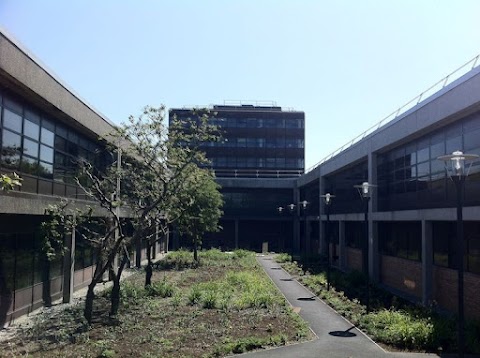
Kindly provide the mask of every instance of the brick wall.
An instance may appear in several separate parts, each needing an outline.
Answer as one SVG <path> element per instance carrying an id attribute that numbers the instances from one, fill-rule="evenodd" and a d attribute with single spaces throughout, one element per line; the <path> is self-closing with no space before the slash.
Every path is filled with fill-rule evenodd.
<path id="1" fill-rule="evenodd" d="M 380 279 L 383 284 L 401 291 L 413 296 L 420 298 L 422 297 L 422 267 L 420 262 L 390 256 L 380 255 Z"/>
<path id="2" fill-rule="evenodd" d="M 363 267 L 362 260 L 362 253 L 360 249 L 356 249 L 348 247 L 346 249 L 346 253 L 347 257 L 346 264 L 349 269 L 354 269 L 360 271 L 362 271 L 362 265 Z"/>
<path id="3" fill-rule="evenodd" d="M 458 308 L 457 303 L 457 271 L 452 269 L 435 266 L 433 272 L 433 297 L 440 307 L 456 313 Z M 464 272 L 464 292 L 465 314 L 465 318 L 473 318 L 480 319 L 480 275 Z"/>

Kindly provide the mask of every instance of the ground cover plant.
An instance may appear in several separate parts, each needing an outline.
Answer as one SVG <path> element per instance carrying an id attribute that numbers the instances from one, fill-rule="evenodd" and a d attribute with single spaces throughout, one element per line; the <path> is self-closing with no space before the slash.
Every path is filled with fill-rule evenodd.
<path id="1" fill-rule="evenodd" d="M 145 287 L 143 273 L 139 271 L 126 278 L 121 287 L 121 303 L 118 314 L 113 318 L 109 317 L 109 290 L 104 291 L 96 298 L 92 323 L 88 325 L 82 315 L 82 305 L 73 306 L 66 310 L 54 310 L 49 315 L 38 315 L 31 326 L 20 331 L 11 339 L 0 342 L 0 356 L 4 357 L 145 357 L 218 357 L 264 347 L 282 345 L 311 338 L 311 333 L 307 325 L 291 309 L 268 277 L 258 265 L 253 253 L 241 250 L 230 253 L 223 253 L 218 250 L 200 251 L 198 264 L 190 251 L 171 252 L 153 273 L 152 285 Z"/>
<path id="2" fill-rule="evenodd" d="M 370 289 L 370 312 L 366 313 L 366 277 L 363 273 L 356 271 L 344 273 L 334 269 L 331 274 L 331 289 L 327 292 L 327 280 L 325 264 L 321 257 L 308 259 L 307 263 L 292 261 L 290 255 L 286 254 L 276 255 L 276 261 L 281 263 L 283 267 L 297 279 L 308 287 L 319 297 L 371 337 L 376 342 L 386 345 L 387 349 L 435 352 L 457 352 L 456 331 L 456 318 L 438 314 L 433 307 L 424 307 L 415 305 L 384 290 L 374 285 Z M 471 353 L 480 353 L 480 322 L 469 321 L 466 326 L 466 350 Z"/>

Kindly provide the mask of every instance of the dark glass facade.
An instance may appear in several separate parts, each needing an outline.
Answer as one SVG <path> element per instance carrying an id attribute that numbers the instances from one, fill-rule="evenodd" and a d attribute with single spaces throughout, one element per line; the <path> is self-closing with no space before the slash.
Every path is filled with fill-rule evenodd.
<path id="1" fill-rule="evenodd" d="M 348 213 L 363 212 L 365 209 L 358 191 L 354 186 L 359 185 L 363 182 L 368 181 L 368 167 L 367 160 L 338 173 L 329 176 L 325 178 L 325 193 L 328 192 L 335 195 L 335 198 L 332 202 L 331 213 Z"/>
<path id="2" fill-rule="evenodd" d="M 452 182 L 447 177 L 444 163 L 437 159 L 440 155 L 450 154 L 455 151 L 460 150 L 466 153 L 480 154 L 480 113 L 478 112 L 455 123 L 389 151 L 378 155 L 378 164 L 377 168 L 378 180 L 378 207 L 381 211 L 434 208 L 439 207 L 455 207 L 455 189 Z M 472 166 L 465 187 L 465 206 L 480 205 L 480 161 L 476 161 Z"/>
<path id="3" fill-rule="evenodd" d="M 77 174 L 76 160 L 80 157 L 86 159 L 95 164 L 97 168 L 102 168 L 110 158 L 109 154 L 100 146 L 99 141 L 90 139 L 75 130 L 64 125 L 59 121 L 0 88 L 0 139 L 1 143 L 0 170 L 5 173 L 10 173 L 14 171 L 20 174 L 23 180 L 22 185 L 18 190 L 27 192 L 71 197 L 76 198 L 85 198 L 83 192 L 75 184 L 74 179 Z"/>
<path id="4" fill-rule="evenodd" d="M 380 253 L 384 255 L 402 258 L 417 261 L 421 261 L 421 245 L 422 239 L 421 226 L 421 222 L 379 222 L 378 227 L 379 247 Z"/>
<path id="5" fill-rule="evenodd" d="M 244 106 L 213 106 L 211 123 L 217 125 L 221 131 L 224 140 L 217 142 L 205 143 L 202 147 L 210 160 L 217 177 L 295 177 L 301 175 L 304 171 L 304 123 L 305 117 L 304 112 L 292 111 L 284 111 L 279 107 L 270 107 Z M 175 116 L 180 120 L 189 121 L 193 120 L 192 110 L 186 109 L 170 109 L 170 120 Z"/>
<path id="6" fill-rule="evenodd" d="M 291 203 L 293 198 L 293 191 L 290 189 L 262 189 L 240 188 L 224 188 L 222 191 L 224 202 L 224 206 L 223 208 L 225 217 L 237 217 L 241 216 L 246 217 L 258 216 L 263 217 L 269 216 L 271 217 L 277 215 L 276 209 L 278 206 L 287 205 L 287 203 Z"/>

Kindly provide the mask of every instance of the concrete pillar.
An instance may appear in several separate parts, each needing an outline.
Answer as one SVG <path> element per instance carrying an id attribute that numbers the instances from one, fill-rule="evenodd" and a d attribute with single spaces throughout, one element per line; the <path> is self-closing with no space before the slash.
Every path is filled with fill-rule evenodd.
<path id="1" fill-rule="evenodd" d="M 377 223 L 374 222 L 372 213 L 377 211 L 378 207 L 378 191 L 376 187 L 373 187 L 372 194 L 369 203 L 369 207 L 368 224 L 369 228 L 368 247 L 368 272 L 371 279 L 375 282 L 379 282 L 379 265 L 380 263 L 378 245 L 378 234 Z M 368 157 L 368 182 L 373 185 L 377 185 L 377 156 L 375 153 L 369 152 Z"/>
<path id="2" fill-rule="evenodd" d="M 153 245 L 152 259 L 156 259 L 157 254 L 159 245 L 160 244 L 159 237 L 159 228 L 157 223 L 155 226 L 155 241 Z"/>
<path id="3" fill-rule="evenodd" d="M 326 221 L 325 214 L 326 216 L 324 201 L 322 197 L 325 193 L 326 186 L 324 177 L 320 177 L 319 184 L 319 216 L 318 220 L 319 226 L 319 253 L 323 255 L 327 255 L 328 251 L 328 247 L 325 226 L 326 228 Z"/>
<path id="4" fill-rule="evenodd" d="M 299 194 L 299 190 L 300 189 L 296 188 L 294 189 L 293 202 L 296 206 L 294 212 L 292 213 L 293 217 L 293 254 L 296 255 L 300 255 L 300 230 L 299 213 L 299 209 L 298 204 L 300 195 Z"/>
<path id="5" fill-rule="evenodd" d="M 339 228 L 338 226 L 339 244 L 339 266 L 340 270 L 344 270 L 343 271 L 347 269 L 347 255 L 346 248 L 345 227 L 345 222 L 340 220 L 338 222 Z"/>
<path id="6" fill-rule="evenodd" d="M 234 246 L 235 244 L 235 249 L 238 249 L 239 247 L 239 220 L 237 219 L 235 219 L 234 224 L 235 238 Z"/>
<path id="7" fill-rule="evenodd" d="M 63 286 L 63 303 L 71 303 L 73 299 L 74 285 L 74 276 L 75 254 L 75 248 L 76 242 L 75 233 L 75 229 L 73 229 L 71 235 L 65 235 L 65 245 L 67 249 L 67 254 L 64 255 L 64 259 Z"/>
<path id="8" fill-rule="evenodd" d="M 431 303 L 433 295 L 433 247 L 432 222 L 424 220 L 422 220 L 422 301 L 423 305 L 427 305 Z"/>

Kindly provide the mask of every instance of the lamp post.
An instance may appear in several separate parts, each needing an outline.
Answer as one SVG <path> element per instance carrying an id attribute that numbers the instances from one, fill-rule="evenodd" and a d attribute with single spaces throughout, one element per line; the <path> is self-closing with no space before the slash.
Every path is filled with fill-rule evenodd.
<path id="1" fill-rule="evenodd" d="M 326 211 L 327 221 L 325 229 L 325 233 L 327 240 L 327 291 L 331 290 L 330 289 L 330 281 L 331 259 L 331 251 L 330 246 L 331 242 L 330 237 L 330 207 L 332 200 L 332 199 L 336 196 L 329 193 L 324 194 L 326 195 L 321 195 L 322 199 L 323 197 L 324 199 Z"/>
<path id="2" fill-rule="evenodd" d="M 463 220 L 463 193 L 465 180 L 468 175 L 471 164 L 466 171 L 465 168 L 465 161 L 471 161 L 477 158 L 480 156 L 479 155 L 473 154 L 465 154 L 461 151 L 456 151 L 449 155 L 444 155 L 437 158 L 445 162 L 448 174 L 454 183 L 456 189 L 457 199 L 457 238 L 457 262 L 458 276 L 457 280 L 458 296 L 458 349 L 459 357 L 464 357 L 465 340 L 464 323 L 464 243 Z M 446 165 L 450 162 L 451 166 Z"/>
<path id="3" fill-rule="evenodd" d="M 357 189 L 364 204 L 364 214 L 365 236 L 366 238 L 364 246 L 363 255 L 363 265 L 367 275 L 366 301 L 366 306 L 367 314 L 370 310 L 370 285 L 369 262 L 369 238 L 368 215 L 368 211 L 369 207 L 368 204 L 371 198 L 373 185 L 367 182 L 364 182 L 360 185 L 353 186 Z"/>
<path id="4" fill-rule="evenodd" d="M 302 200 L 304 201 L 299 202 L 299 204 L 303 212 L 304 226 L 304 230 L 305 246 L 303 251 L 307 254 L 309 247 L 307 247 L 307 242 L 309 245 L 309 242 L 307 236 L 307 229 L 308 225 L 307 222 L 307 218 L 306 211 L 309 204 L 310 203 L 306 200 Z M 307 260 L 308 262 L 308 258 L 306 258 Z"/>

